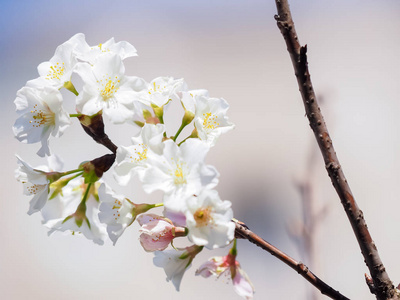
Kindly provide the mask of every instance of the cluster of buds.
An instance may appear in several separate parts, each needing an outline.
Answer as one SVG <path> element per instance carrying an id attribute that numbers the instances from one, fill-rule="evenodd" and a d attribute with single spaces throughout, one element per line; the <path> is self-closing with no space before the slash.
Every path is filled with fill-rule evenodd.
<path id="1" fill-rule="evenodd" d="M 112 39 L 96 46 L 88 46 L 84 34 L 77 34 L 59 46 L 50 61 L 41 63 L 38 67 L 39 77 L 27 82 L 26 86 L 17 92 L 15 103 L 19 117 L 12 128 L 18 141 L 26 143 L 42 143 L 37 155 L 48 158 L 48 165 L 34 168 L 17 156 L 19 167 L 16 171 L 16 179 L 23 183 L 25 194 L 33 196 L 30 202 L 29 214 L 40 212 L 45 226 L 49 228 L 49 234 L 60 231 L 83 236 L 101 246 L 108 238 L 115 244 L 124 231 L 137 220 L 140 225 L 140 242 L 146 252 L 155 252 L 154 265 L 164 268 L 167 277 L 178 291 L 183 276 L 197 254 L 205 248 L 209 250 L 230 246 L 229 254 L 225 257 L 214 257 L 200 267 L 196 273 L 205 277 L 229 273 L 237 293 L 247 299 L 253 298 L 254 289 L 236 259 L 235 225 L 232 221 L 233 213 L 230 201 L 221 200 L 216 190 L 219 174 L 217 170 L 204 162 L 206 154 L 215 144 L 221 134 L 235 128 L 226 115 L 229 105 L 223 98 L 211 98 L 207 90 L 190 90 L 184 80 L 167 77 L 159 77 L 147 83 L 143 78 L 125 75 L 124 59 L 137 55 L 135 48 L 127 42 L 116 42 Z M 60 137 L 71 124 L 74 117 L 92 139 L 108 148 L 112 153 L 79 164 L 78 169 L 63 171 L 63 163 L 56 155 L 52 155 L 49 146 L 50 135 Z M 149 193 L 158 190 L 163 192 L 162 202 L 154 204 L 137 204 L 123 195 L 117 194 L 101 176 L 110 169 L 113 173 L 115 180 L 119 185 L 126 186 L 131 182 L 132 177 L 137 176 L 145 192 Z M 104 131 L 103 115 L 114 124 L 129 123 L 141 129 L 139 135 L 131 138 L 131 146 L 115 145 Z M 164 120 L 165 109 L 170 103 L 180 101 L 184 112 L 181 125 L 174 135 L 169 135 Z M 60 88 L 65 88 L 76 95 L 75 102 L 76 112 L 68 114 Z M 191 245 L 184 248 L 173 247 L 173 240 L 186 238 Z M 72 73 L 77 75 L 83 83 L 82 90 L 78 92 L 71 80 Z M 178 140 L 180 133 L 188 124 L 193 124 L 193 129 L 188 137 Z M 147 212 L 155 207 L 163 207 L 163 216 Z"/>

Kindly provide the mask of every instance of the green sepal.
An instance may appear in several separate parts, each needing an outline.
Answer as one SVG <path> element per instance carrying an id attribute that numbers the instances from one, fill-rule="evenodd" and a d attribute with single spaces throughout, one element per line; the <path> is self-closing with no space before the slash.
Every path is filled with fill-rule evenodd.
<path id="1" fill-rule="evenodd" d="M 90 192 L 93 197 L 94 197 L 97 202 L 100 202 L 98 193 L 98 189 L 93 186 L 92 192 L 91 190 Z"/>
<path id="2" fill-rule="evenodd" d="M 152 115 L 150 111 L 146 109 L 143 109 L 142 114 L 143 112 L 143 116 L 145 120 L 152 117 Z"/>
<path id="3" fill-rule="evenodd" d="M 149 204 L 145 203 L 139 204 L 132 203 L 128 198 L 127 200 L 134 206 L 131 212 L 134 221 L 138 215 L 144 213 L 153 208 L 161 206 L 158 204 Z"/>
<path id="4" fill-rule="evenodd" d="M 79 229 L 81 227 L 83 223 L 83 219 L 76 219 L 75 217 L 75 222 Z"/>
<path id="5" fill-rule="evenodd" d="M 190 254 L 189 253 L 188 251 L 184 251 L 186 252 L 182 253 L 182 255 L 177 258 L 184 260 L 182 259 L 184 259 L 188 258 Z"/>
<path id="6" fill-rule="evenodd" d="M 87 217 L 86 219 L 85 219 L 87 224 L 89 228 L 90 229 L 91 229 L 91 225 Z"/>
<path id="7" fill-rule="evenodd" d="M 59 193 L 62 197 L 63 195 L 62 190 L 69 182 L 71 180 L 74 178 L 76 178 L 76 176 L 72 176 L 74 177 L 67 178 L 60 180 L 57 181 L 51 184 L 51 187 L 55 189 L 54 190 L 52 194 L 49 198 L 48 200 L 50 200 L 54 199 Z M 49 186 L 50 188 L 50 185 Z"/>
<path id="8" fill-rule="evenodd" d="M 46 172 L 34 169 L 36 171 L 38 171 L 46 175 L 47 180 L 48 179 L 50 184 L 57 181 L 58 180 L 63 176 L 64 176 L 64 173 L 56 172 Z"/>
<path id="9" fill-rule="evenodd" d="M 193 120 L 195 116 L 195 114 L 189 111 L 185 110 L 185 113 L 182 120 L 182 124 L 184 124 L 184 126 L 185 126 L 191 123 Z"/>
<path id="10" fill-rule="evenodd" d="M 89 127 L 93 124 L 97 122 L 102 122 L 102 110 L 100 110 L 100 111 L 92 115 L 88 115 L 80 114 L 78 117 L 78 118 L 80 122 L 83 126 Z"/>
<path id="11" fill-rule="evenodd" d="M 142 122 L 138 121 L 134 121 L 134 123 L 140 127 L 143 127 L 145 124 Z"/>
<path id="12" fill-rule="evenodd" d="M 186 266 L 185 265 L 185 269 L 189 267 L 193 260 L 193 258 L 191 258 L 188 262 Z"/>
<path id="13" fill-rule="evenodd" d="M 156 117 L 159 119 L 160 123 L 164 124 L 163 117 L 164 111 L 163 106 L 161 107 L 155 106 L 157 105 L 152 104 L 152 107 Z"/>
<path id="14" fill-rule="evenodd" d="M 233 245 L 229 252 L 230 254 L 231 255 L 235 257 L 237 256 L 237 241 L 235 238 L 233 241 Z"/>
<path id="15" fill-rule="evenodd" d="M 70 215 L 66 217 L 62 222 L 62 224 L 63 224 L 73 217 L 73 215 Z"/>

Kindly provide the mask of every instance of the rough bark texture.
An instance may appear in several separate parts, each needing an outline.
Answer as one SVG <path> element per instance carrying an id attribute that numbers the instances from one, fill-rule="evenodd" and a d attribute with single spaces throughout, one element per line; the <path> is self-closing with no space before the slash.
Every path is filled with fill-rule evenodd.
<path id="1" fill-rule="evenodd" d="M 350 300 L 344 296 L 339 292 L 335 290 L 330 286 L 321 280 L 308 269 L 308 267 L 301 262 L 299 262 L 294 259 L 267 242 L 260 237 L 254 233 L 243 223 L 235 220 L 236 227 L 235 232 L 236 238 L 246 239 L 265 250 L 283 262 L 290 267 L 295 270 L 315 287 L 323 294 L 333 299 L 346 300 Z"/>
<path id="2" fill-rule="evenodd" d="M 359 208 L 353 196 L 333 147 L 332 141 L 329 135 L 328 130 L 316 100 L 316 98 L 310 78 L 306 53 L 307 51 L 307 46 L 302 47 L 299 42 L 287 0 L 276 0 L 276 4 L 278 13 L 275 17 L 278 26 L 285 40 L 293 65 L 309 122 L 314 133 L 323 157 L 327 171 L 336 190 L 340 198 L 356 237 L 373 281 L 374 292 L 378 300 L 389 299 L 400 299 L 396 292 L 395 288 L 390 279 L 380 258 L 376 247 L 369 232 L 361 210 Z"/>

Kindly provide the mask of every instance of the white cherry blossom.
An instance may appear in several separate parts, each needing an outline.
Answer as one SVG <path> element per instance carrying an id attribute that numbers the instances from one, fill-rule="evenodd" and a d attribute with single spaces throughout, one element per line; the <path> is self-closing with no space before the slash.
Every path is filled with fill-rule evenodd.
<path id="1" fill-rule="evenodd" d="M 43 218 L 43 224 L 50 229 L 48 233 L 50 235 L 57 231 L 66 232 L 75 235 L 82 235 L 97 244 L 102 245 L 107 237 L 106 226 L 100 222 L 98 215 L 99 213 L 99 203 L 97 193 L 98 183 L 92 184 L 89 191 L 86 201 L 82 201 L 88 185 L 84 183 L 84 179 L 80 177 L 71 180 L 63 189 L 62 193 L 57 194 L 57 196 L 50 200 L 46 206 L 41 211 Z"/>
<path id="2" fill-rule="evenodd" d="M 165 126 L 162 124 L 145 124 L 138 137 L 132 138 L 133 146 L 125 147 L 120 145 L 117 150 L 116 160 L 117 164 L 114 168 L 114 176 L 117 182 L 122 185 L 127 185 L 133 174 L 142 174 L 143 172 L 148 166 L 147 160 L 149 155 L 154 154 L 161 155 L 163 150 L 164 144 L 162 143 L 163 135 L 165 131 Z"/>
<path id="3" fill-rule="evenodd" d="M 81 64 L 76 67 L 76 72 L 82 79 L 84 83 L 83 90 L 77 98 L 77 110 L 82 113 L 88 115 L 92 115 L 97 113 L 101 110 L 113 123 L 122 123 L 133 119 L 134 111 L 133 99 L 137 92 L 141 91 L 145 87 L 145 83 L 142 79 L 135 77 L 125 76 L 125 68 L 120 57 L 118 55 L 110 53 L 105 53 L 98 57 L 95 64 L 92 66 L 88 64 Z"/>
<path id="4" fill-rule="evenodd" d="M 177 94 L 180 96 L 180 99 L 185 112 L 189 112 L 195 114 L 196 110 L 196 98 L 202 96 L 207 98 L 209 97 L 209 93 L 207 90 L 203 89 L 199 89 L 197 90 L 184 91 Z"/>
<path id="5" fill-rule="evenodd" d="M 217 191 L 213 190 L 203 190 L 198 196 L 192 196 L 186 200 L 187 205 L 187 209 L 185 213 L 187 226 L 189 230 L 189 239 L 197 245 L 202 245 L 210 249 L 212 249 L 226 246 L 234 239 L 235 225 L 231 220 L 233 217 L 233 212 L 231 208 L 231 202 L 227 201 L 222 201 L 219 197 Z"/>
<path id="6" fill-rule="evenodd" d="M 45 205 L 47 201 L 49 189 L 50 180 L 47 176 L 45 170 L 34 169 L 34 168 L 24 161 L 18 156 L 17 157 L 18 168 L 15 172 L 15 178 L 23 184 L 23 190 L 24 194 L 29 196 L 34 195 L 30 202 L 30 207 L 28 213 L 30 215 L 41 210 Z"/>
<path id="7" fill-rule="evenodd" d="M 19 116 L 13 127 L 13 131 L 16 138 L 20 141 L 26 143 L 34 143 L 41 142 L 42 146 L 37 153 L 40 156 L 50 155 L 50 150 L 48 145 L 48 141 L 50 134 L 59 138 L 70 124 L 70 118 L 68 114 L 62 106 L 62 98 L 61 94 L 57 89 L 50 87 L 35 88 L 29 87 L 24 87 L 17 92 L 17 97 L 14 102 Z"/>
<path id="8" fill-rule="evenodd" d="M 115 194 L 109 186 L 103 183 L 100 187 L 98 191 L 99 198 L 101 202 L 100 209 L 99 218 L 100 222 L 107 224 L 107 230 L 108 234 L 114 245 L 127 227 L 131 225 L 135 219 L 134 212 L 135 205 L 127 199 L 122 195 Z"/>
<path id="9" fill-rule="evenodd" d="M 226 115 L 227 111 L 229 107 L 228 103 L 222 98 L 210 98 L 203 96 L 197 96 L 196 99 L 196 112 L 194 120 L 194 123 L 198 133 L 198 137 L 202 140 L 208 143 L 210 146 L 214 146 L 218 138 L 221 134 L 233 129 L 235 125 L 231 123 Z"/>
<path id="10" fill-rule="evenodd" d="M 146 192 L 150 193 L 156 190 L 162 190 L 167 194 L 172 195 L 172 200 L 175 196 L 182 195 L 182 199 L 186 196 L 199 193 L 204 188 L 209 189 L 215 187 L 218 182 L 218 178 L 219 174 L 214 167 L 204 164 L 204 159 L 209 149 L 209 146 L 197 139 L 189 139 L 179 147 L 171 140 L 166 140 L 164 150 L 162 155 L 155 155 L 148 159 L 149 166 L 145 171 L 141 179 L 143 183 L 143 187 Z M 174 203 L 171 201 L 163 203 L 167 208 L 178 212 L 181 203 Z"/>
<path id="11" fill-rule="evenodd" d="M 179 291 L 181 281 L 185 272 L 191 265 L 191 263 L 194 258 L 203 248 L 198 246 L 194 245 L 183 250 L 170 250 L 158 251 L 154 252 L 155 256 L 153 259 L 153 262 L 155 266 L 164 268 L 164 270 L 167 276 L 166 280 L 170 282 L 171 280 L 177 291 Z"/>
<path id="12" fill-rule="evenodd" d="M 241 268 L 239 262 L 236 261 L 235 255 L 230 253 L 226 256 L 222 257 L 213 257 L 199 267 L 200 268 L 196 271 L 196 275 L 200 275 L 206 278 L 213 276 L 218 278 L 222 275 L 224 275 L 231 278 L 235 292 L 242 297 L 248 300 L 253 298 L 254 288 L 250 280 L 245 272 Z"/>
<path id="13" fill-rule="evenodd" d="M 115 42 L 114 38 L 112 38 L 103 43 L 93 46 L 89 46 L 85 40 L 85 36 L 82 34 L 78 34 L 80 35 L 76 35 L 77 45 L 74 50 L 76 55 L 79 60 L 87 62 L 93 65 L 96 61 L 96 59 L 104 53 L 112 53 L 116 54 L 123 60 L 128 57 L 137 56 L 137 51 L 134 46 L 129 43 L 125 41 Z"/>
<path id="14" fill-rule="evenodd" d="M 158 118 L 151 107 L 147 106 L 141 102 L 137 101 L 133 101 L 134 109 L 133 107 L 134 113 L 134 117 L 132 121 L 132 124 L 139 125 L 137 126 L 143 127 L 145 123 L 152 124 L 158 124 L 161 122 Z"/>
<path id="15" fill-rule="evenodd" d="M 171 77 L 158 77 L 146 84 L 146 88 L 136 96 L 136 99 L 146 105 L 152 107 L 158 107 L 160 108 L 167 104 L 170 101 L 176 101 L 180 99 L 178 92 L 187 90 L 187 86 L 183 79 L 175 79 Z"/>
<path id="16" fill-rule="evenodd" d="M 70 83 L 72 73 L 74 69 L 78 62 L 75 52 L 76 47 L 79 47 L 82 42 L 82 36 L 84 41 L 84 35 L 80 33 L 75 35 L 70 39 L 61 45 L 57 47 L 54 56 L 48 61 L 41 63 L 38 67 L 38 72 L 40 77 L 33 80 L 27 82 L 27 85 L 37 88 L 37 87 L 50 86 L 60 89 L 62 87 Z"/>

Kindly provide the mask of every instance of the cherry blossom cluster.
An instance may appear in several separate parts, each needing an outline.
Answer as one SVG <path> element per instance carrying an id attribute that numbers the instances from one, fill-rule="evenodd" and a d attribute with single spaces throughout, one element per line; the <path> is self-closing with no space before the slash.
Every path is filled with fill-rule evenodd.
<path id="1" fill-rule="evenodd" d="M 205 248 L 210 250 L 230 246 L 229 253 L 223 257 L 213 257 L 199 267 L 195 274 L 205 277 L 225 275 L 231 277 L 236 293 L 247 299 L 252 299 L 254 291 L 251 283 L 236 259 L 237 251 L 231 201 L 221 200 L 216 189 L 219 173 L 213 166 L 205 164 L 204 160 L 208 152 L 216 143 L 220 135 L 234 128 L 227 116 L 228 104 L 223 98 L 211 98 L 207 90 L 190 90 L 184 80 L 167 77 L 159 77 L 149 82 L 141 78 L 126 75 L 123 60 L 137 55 L 136 49 L 127 42 L 115 42 L 113 38 L 102 44 L 89 46 L 80 32 L 58 47 L 53 57 L 38 66 L 39 77 L 29 81 L 18 91 L 15 101 L 18 117 L 13 127 L 15 138 L 24 143 L 42 143 L 37 155 L 48 158 L 47 166 L 33 167 L 17 156 L 18 166 L 16 177 L 23 185 L 24 194 L 31 197 L 28 214 L 40 212 L 45 226 L 49 228 L 49 234 L 59 231 L 83 236 L 101 246 L 109 238 L 114 245 L 127 228 L 136 220 L 139 224 L 140 242 L 146 252 L 154 252 L 154 264 L 163 269 L 178 291 L 183 275 L 197 255 Z M 63 163 L 57 155 L 52 155 L 49 145 L 50 135 L 58 139 L 72 123 L 73 118 L 77 120 L 85 131 L 92 139 L 108 148 L 112 153 L 82 163 L 74 170 L 63 171 Z M 130 184 L 134 175 L 138 178 L 145 192 L 151 193 L 157 190 L 164 192 L 162 202 L 154 204 L 143 203 L 138 204 L 113 190 L 101 176 L 110 169 L 113 173 L 115 180 L 121 187 Z M 131 146 L 115 145 L 105 133 L 103 115 L 113 124 L 129 123 L 141 129 L 139 135 L 131 138 Z M 172 101 L 181 103 L 183 110 L 182 124 L 173 136 L 169 135 L 164 120 L 165 109 Z M 68 114 L 60 88 L 64 88 L 76 95 L 75 102 L 76 112 Z M 190 124 L 194 127 L 191 134 L 178 142 L 178 138 L 183 129 Z M 186 238 L 187 247 L 179 248 L 174 246 L 174 240 Z M 83 84 L 79 93 L 71 79 L 73 74 Z M 163 215 L 148 212 L 155 207 L 163 207 Z"/>

